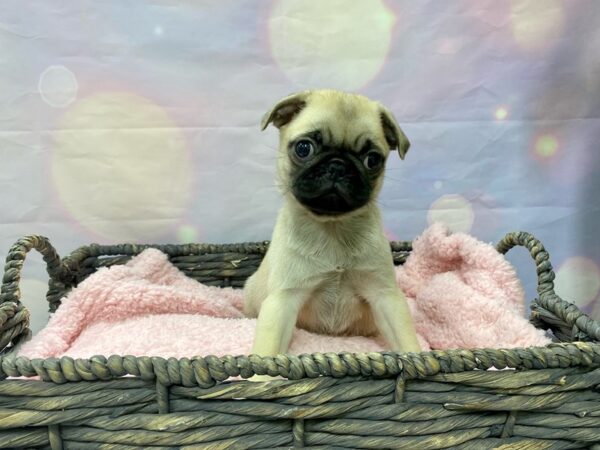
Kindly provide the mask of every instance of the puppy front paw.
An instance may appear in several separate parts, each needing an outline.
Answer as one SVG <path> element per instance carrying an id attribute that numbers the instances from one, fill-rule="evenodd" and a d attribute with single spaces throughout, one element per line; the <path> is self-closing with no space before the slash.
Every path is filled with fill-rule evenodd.
<path id="1" fill-rule="evenodd" d="M 404 353 L 419 353 L 423 351 L 423 350 L 419 344 L 417 343 L 418 344 L 414 344 L 406 346 L 403 350 Z"/>

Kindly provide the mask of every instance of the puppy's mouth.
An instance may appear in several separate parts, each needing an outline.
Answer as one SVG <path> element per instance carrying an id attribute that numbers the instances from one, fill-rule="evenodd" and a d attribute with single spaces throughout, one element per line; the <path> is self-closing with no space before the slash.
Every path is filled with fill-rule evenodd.
<path id="1" fill-rule="evenodd" d="M 371 193 L 371 186 L 369 180 L 353 162 L 336 158 L 306 168 L 298 174 L 292 187 L 292 191 L 297 201 L 314 214 L 322 216 L 339 216 L 353 211 L 363 206 L 369 201 Z"/>
<path id="2" fill-rule="evenodd" d="M 318 215 L 340 215 L 351 211 L 357 208 L 351 199 L 348 198 L 347 194 L 340 189 L 333 186 L 332 188 L 314 197 L 297 199 L 312 212 Z"/>

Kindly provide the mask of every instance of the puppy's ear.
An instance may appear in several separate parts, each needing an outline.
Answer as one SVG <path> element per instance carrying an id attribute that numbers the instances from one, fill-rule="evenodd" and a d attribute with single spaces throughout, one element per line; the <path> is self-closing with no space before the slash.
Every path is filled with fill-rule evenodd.
<path id="1" fill-rule="evenodd" d="M 269 123 L 273 123 L 275 127 L 279 128 L 290 122 L 293 118 L 306 104 L 306 100 L 309 94 L 308 90 L 300 93 L 293 94 L 282 99 L 269 110 L 263 117 L 261 121 L 261 130 L 263 130 L 267 127 Z"/>
<path id="2" fill-rule="evenodd" d="M 391 150 L 397 149 L 401 159 L 403 160 L 410 146 L 409 140 L 399 126 L 392 113 L 382 106 L 380 107 L 381 113 L 381 120 L 384 133 L 387 142 Z"/>

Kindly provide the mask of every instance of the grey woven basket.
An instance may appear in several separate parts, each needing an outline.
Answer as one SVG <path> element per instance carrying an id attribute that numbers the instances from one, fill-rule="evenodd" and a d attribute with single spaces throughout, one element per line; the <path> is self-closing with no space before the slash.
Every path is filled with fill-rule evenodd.
<path id="1" fill-rule="evenodd" d="M 244 356 L 173 358 L 119 356 L 95 356 L 89 359 L 56 358 L 31 360 L 13 355 L 15 344 L 29 336 L 29 313 L 19 299 L 19 281 L 26 254 L 33 248 L 43 254 L 50 280 L 47 298 L 52 312 L 58 308 L 63 295 L 100 267 L 122 264 L 149 245 L 84 246 L 61 260 L 46 238 L 31 235 L 18 241 L 9 251 L 0 296 L 0 448 L 101 449 L 198 449 L 295 448 L 436 449 L 553 449 L 600 448 L 600 325 L 554 294 L 553 273 L 548 254 L 539 241 L 526 233 L 509 233 L 496 247 L 502 254 L 515 246 L 526 246 L 536 263 L 539 297 L 533 301 L 531 319 L 536 326 L 551 331 L 558 342 L 540 348 L 451 350 L 406 354 L 395 353 L 283 355 L 271 358 Z M 256 270 L 267 247 L 266 243 L 223 245 L 156 245 L 187 275 L 210 285 L 241 287 L 248 276 Z M 250 377 L 256 373 L 287 377 L 269 382 L 223 381 L 233 376 Z M 410 243 L 391 243 L 395 264 L 401 264 L 412 249 Z M 5 378 L 38 375 L 43 381 L 19 380 Z M 512 368 L 517 370 L 494 371 L 489 368 Z"/>

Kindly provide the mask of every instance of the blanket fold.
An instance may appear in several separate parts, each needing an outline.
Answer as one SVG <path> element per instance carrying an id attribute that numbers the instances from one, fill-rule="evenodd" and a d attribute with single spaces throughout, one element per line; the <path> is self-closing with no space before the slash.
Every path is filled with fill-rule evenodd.
<path id="1" fill-rule="evenodd" d="M 62 300 L 62 304 L 43 329 L 20 349 L 19 355 L 31 358 L 44 358 L 65 356 L 87 358 L 97 354 L 143 355 L 182 358 L 198 355 L 250 354 L 256 320 L 243 317 L 242 310 L 243 299 L 241 290 L 205 286 L 188 277 L 171 264 L 166 255 L 155 249 L 147 249 L 126 264 L 100 269 L 85 280 Z M 465 234 L 450 234 L 442 225 L 432 225 L 414 243 L 414 249 L 404 265 L 396 269 L 398 285 L 406 294 L 423 349 L 491 347 L 514 347 L 544 345 L 550 342 L 543 331 L 535 329 L 524 317 L 524 294 L 514 269 L 493 247 Z M 380 338 L 322 336 L 296 329 L 289 352 L 295 354 L 321 352 L 365 352 L 386 350 L 386 343 Z"/>

